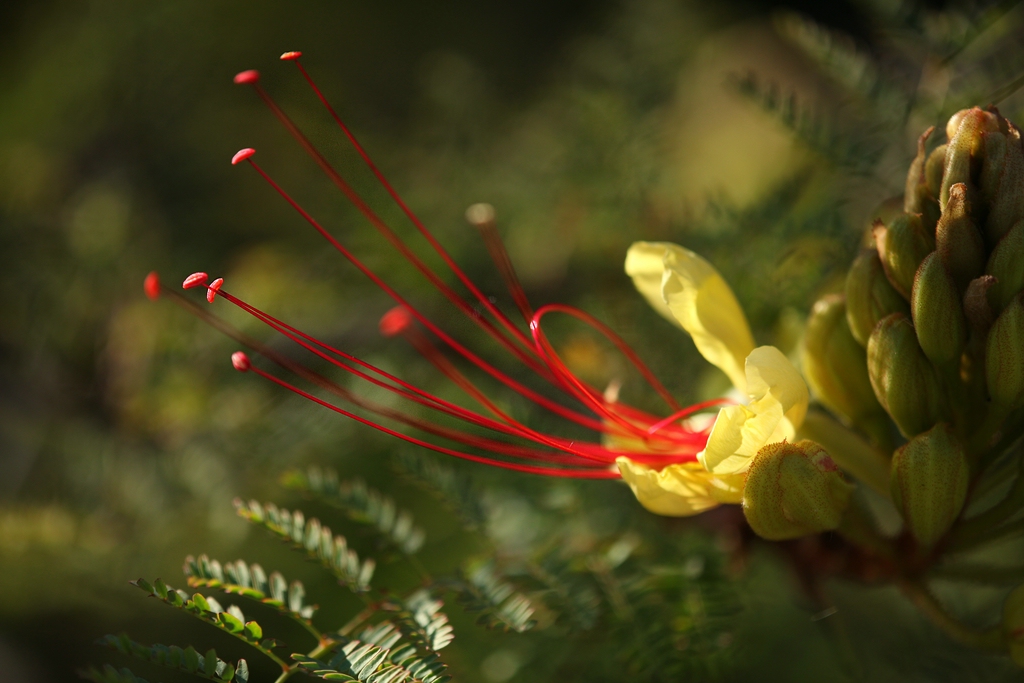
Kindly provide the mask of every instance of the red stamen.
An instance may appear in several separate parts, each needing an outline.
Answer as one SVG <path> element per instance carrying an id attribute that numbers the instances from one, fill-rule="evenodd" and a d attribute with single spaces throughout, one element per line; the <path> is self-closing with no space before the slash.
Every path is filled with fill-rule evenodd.
<path id="1" fill-rule="evenodd" d="M 183 281 L 182 288 L 185 289 L 189 289 L 195 287 L 204 285 L 209 277 L 206 272 L 197 272 L 190 275 Z"/>
<path id="2" fill-rule="evenodd" d="M 388 311 L 379 321 L 379 328 L 382 334 L 387 337 L 392 337 L 405 331 L 413 322 L 411 316 L 406 309 L 399 307 L 395 307 Z"/>
<path id="3" fill-rule="evenodd" d="M 221 288 L 224 282 L 223 278 L 216 278 L 208 287 L 206 296 L 209 303 L 213 303 L 217 293 Z"/>
<path id="4" fill-rule="evenodd" d="M 338 173 L 261 86 L 254 84 L 254 90 L 279 121 L 342 193 L 350 203 L 360 211 L 392 246 L 418 270 L 452 303 L 464 314 L 535 372 L 544 375 L 547 369 L 516 345 L 489 321 L 482 317 L 413 252 L 401 239 L 368 205 L 362 198 Z M 490 301 L 479 292 L 460 270 L 456 274 L 463 280 L 486 309 L 503 322 L 516 341 L 529 352 L 534 351 L 525 335 L 511 324 Z M 442 254 L 453 268 L 455 263 L 446 254 Z"/>
<path id="5" fill-rule="evenodd" d="M 233 81 L 236 84 L 252 84 L 258 82 L 260 75 L 257 70 L 246 70 L 241 72 L 240 72 L 234 76 Z"/>
<path id="6" fill-rule="evenodd" d="M 236 165 L 241 162 L 247 160 L 255 154 L 255 149 L 249 148 L 245 148 L 240 150 L 232 156 L 231 164 Z"/>
<path id="7" fill-rule="evenodd" d="M 246 372 L 251 368 L 251 364 L 247 354 L 241 351 L 237 351 L 232 354 L 231 359 L 232 364 L 235 369 L 241 372 Z"/>
<path id="8" fill-rule="evenodd" d="M 470 206 L 466 212 L 466 218 L 468 222 L 479 230 L 493 262 L 498 269 L 517 307 L 527 324 L 533 318 L 533 311 L 503 242 L 496 228 L 494 208 L 489 204 L 478 203 Z"/>
<path id="9" fill-rule="evenodd" d="M 296 60 L 295 64 L 318 98 L 367 166 L 391 197 L 449 268 L 487 311 L 511 334 L 525 347 L 530 348 L 528 339 L 476 286 L 426 227 L 416 214 L 412 211 L 382 173 L 348 127 L 333 108 L 301 63 Z"/>
<path id="10" fill-rule="evenodd" d="M 399 439 L 434 451 L 470 461 L 521 472 L 559 477 L 595 479 L 612 479 L 620 476 L 616 469 L 587 470 L 552 468 L 505 462 L 443 447 L 402 433 L 366 419 L 356 414 L 334 405 L 298 388 L 284 380 L 253 366 L 251 370 L 262 377 L 271 381 L 294 393 L 353 420 Z"/>
<path id="11" fill-rule="evenodd" d="M 152 300 L 158 299 L 160 294 L 161 288 L 158 273 L 153 271 L 146 276 L 144 280 L 144 291 L 147 297 Z"/>
<path id="12" fill-rule="evenodd" d="M 400 305 L 406 308 L 419 322 L 447 345 L 479 368 L 519 394 L 545 408 L 580 425 L 593 429 L 601 429 L 601 423 L 558 404 L 517 382 L 492 366 L 442 330 L 418 311 L 328 232 L 289 195 L 256 163 L 248 158 L 248 163 L 313 227 L 340 253 L 382 290 Z"/>

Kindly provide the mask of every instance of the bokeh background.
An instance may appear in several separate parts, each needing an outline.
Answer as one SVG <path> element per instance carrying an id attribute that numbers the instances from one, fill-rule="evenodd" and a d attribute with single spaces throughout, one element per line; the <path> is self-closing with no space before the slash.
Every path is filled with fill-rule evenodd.
<path id="1" fill-rule="evenodd" d="M 456 517 L 394 472 L 394 454 L 435 459 L 231 370 L 232 342 L 166 301 L 147 301 L 140 282 L 153 269 L 172 284 L 197 269 L 224 276 L 233 292 L 310 332 L 446 395 L 455 393 L 398 340 L 381 341 L 376 325 L 389 302 L 302 223 L 251 171 L 227 163 L 237 148 L 255 146 L 262 164 L 312 212 L 431 315 L 496 359 L 501 357 L 429 291 L 343 199 L 249 91 L 230 82 L 237 70 L 260 68 L 265 86 L 357 188 L 404 236 L 413 234 L 280 51 L 303 50 L 304 63 L 388 176 L 470 275 L 504 307 L 511 303 L 463 211 L 476 201 L 493 203 L 512 258 L 533 302 L 572 302 L 620 330 L 682 401 L 715 396 L 728 385 L 673 328 L 647 309 L 621 271 L 626 248 L 635 239 L 674 240 L 707 255 L 734 286 L 761 340 L 792 352 L 810 303 L 838 283 L 876 206 L 900 191 L 917 135 L 964 105 L 995 103 L 1020 122 L 1021 12 L 1015 3 L 789 2 L 650 0 L 522 0 L 516 3 L 314 2 L 299 3 L 67 1 L 3 2 L 0 22 L 0 677 L 11 682 L 76 680 L 75 670 L 93 662 L 129 663 L 92 644 L 105 633 L 129 630 L 139 641 L 217 646 L 222 655 L 247 656 L 261 676 L 260 656 L 145 597 L 126 582 L 143 575 L 181 585 L 180 562 L 190 552 L 285 567 L 315 595 L 338 596 L 329 579 L 235 516 L 231 500 L 250 496 L 331 516 L 281 487 L 277 478 L 289 468 L 314 464 L 368 480 L 410 510 L 428 533 L 424 564 L 440 572 L 481 555 L 497 555 L 541 607 L 539 629 L 524 635 L 488 633 L 451 606 L 456 635 L 449 660 L 459 681 L 762 679 L 771 680 L 1012 680 L 1005 661 L 966 652 L 927 625 L 891 590 L 836 582 L 812 599 L 771 550 L 757 546 L 740 561 L 723 514 L 683 523 L 649 516 L 618 483 L 558 482 L 451 464 L 480 493 L 484 528 L 463 532 Z M 689 589 L 666 588 L 658 605 L 616 605 L 613 591 L 591 621 L 567 626 L 523 568 L 549 559 L 557 547 L 567 566 L 612 548 L 636 562 L 683 568 Z M 598 386 L 621 379 L 624 398 L 649 408 L 657 405 L 617 356 L 585 330 L 557 320 L 550 335 L 576 371 Z M 713 624 L 696 609 L 670 610 L 703 594 L 727 594 Z M 249 333 L 276 345 L 272 335 L 219 303 L 213 309 Z M 540 427 L 553 421 L 495 390 L 502 405 Z M 324 621 L 340 621 L 355 603 L 319 596 Z M 984 620 L 991 596 L 953 594 L 962 608 Z M 380 580 L 408 588 L 416 579 L 385 564 Z M 337 520 L 361 551 L 374 554 L 373 539 Z M 137 663 L 133 670 L 152 681 L 186 679 Z M 706 627 L 708 647 L 694 647 Z"/>

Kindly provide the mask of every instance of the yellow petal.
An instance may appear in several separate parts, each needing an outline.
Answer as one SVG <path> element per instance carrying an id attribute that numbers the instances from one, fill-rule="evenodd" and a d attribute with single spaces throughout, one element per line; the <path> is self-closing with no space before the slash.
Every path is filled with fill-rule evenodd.
<path id="1" fill-rule="evenodd" d="M 659 313 L 674 321 L 691 335 L 696 346 L 705 359 L 725 372 L 736 387 L 745 391 L 744 359 L 754 347 L 753 337 L 740 305 L 726 282 L 710 263 L 692 252 L 672 243 L 637 242 L 627 252 L 626 271 L 632 278 L 636 287 Z"/>
<path id="2" fill-rule="evenodd" d="M 721 410 L 712 429 L 705 450 L 698 454 L 699 462 L 711 472 L 721 475 L 743 472 L 749 467 L 750 459 L 767 444 L 793 439 L 806 414 L 809 397 L 805 382 L 787 358 L 776 347 L 765 346 L 752 350 L 746 361 L 746 377 L 751 404 L 730 406 Z"/>
<path id="3" fill-rule="evenodd" d="M 721 476 L 712 475 L 697 463 L 683 463 L 670 465 L 660 470 L 654 470 L 642 464 L 633 462 L 626 457 L 621 457 L 616 460 L 623 480 L 628 484 L 643 507 L 656 514 L 668 516 L 691 516 L 716 506 L 721 503 L 739 503 L 742 499 L 743 475 Z"/>

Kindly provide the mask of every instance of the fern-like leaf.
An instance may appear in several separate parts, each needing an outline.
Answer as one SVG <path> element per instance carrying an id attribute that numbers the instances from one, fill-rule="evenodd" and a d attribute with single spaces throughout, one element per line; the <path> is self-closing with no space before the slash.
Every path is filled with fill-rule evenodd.
<path id="1" fill-rule="evenodd" d="M 248 666 L 246 660 L 241 659 L 235 664 L 219 659 L 212 648 L 203 656 L 190 646 L 183 649 L 177 646 L 157 644 L 147 646 L 132 640 L 125 634 L 119 635 L 107 635 L 98 642 L 102 645 L 117 651 L 125 655 L 137 658 L 157 665 L 191 674 L 205 679 L 222 683 L 233 681 L 237 683 L 248 683 Z"/>
<path id="2" fill-rule="evenodd" d="M 388 660 L 407 670 L 412 680 L 422 683 L 442 683 L 451 679 L 447 672 L 447 667 L 435 652 L 422 656 L 416 645 L 401 641 L 406 633 L 405 629 L 389 621 L 383 621 L 362 631 L 356 640 L 389 650 Z"/>
<path id="3" fill-rule="evenodd" d="M 80 677 L 94 683 L 149 683 L 146 679 L 136 676 L 133 672 L 126 668 L 117 669 L 107 663 L 102 669 L 92 667 L 78 672 Z"/>
<path id="4" fill-rule="evenodd" d="M 389 649 L 356 640 L 352 640 L 345 644 L 327 663 L 301 655 L 291 655 L 297 665 L 306 672 L 325 680 L 364 683 L 404 683 L 413 680 L 408 671 L 392 662 L 389 658 L 390 653 Z"/>
<path id="5" fill-rule="evenodd" d="M 342 536 L 334 536 L 329 527 L 324 526 L 315 518 L 307 521 L 301 511 L 292 512 L 269 503 L 263 506 L 256 501 L 245 502 L 236 499 L 235 506 L 240 516 L 253 523 L 261 526 L 297 548 L 305 551 L 309 557 L 318 561 L 354 592 L 365 592 L 369 590 L 372 576 L 375 569 L 375 562 L 372 558 L 361 562 L 356 552 L 348 547 L 346 539 Z"/>
<path id="6" fill-rule="evenodd" d="M 458 516 L 466 527 L 471 530 L 483 527 L 486 521 L 486 516 L 475 487 L 470 478 L 437 459 L 401 452 L 393 460 L 396 471 L 410 481 L 437 497 Z"/>
<path id="7" fill-rule="evenodd" d="M 385 540 L 406 554 L 414 554 L 421 548 L 425 539 L 425 533 L 414 524 L 412 516 L 406 511 L 398 509 L 392 499 L 369 487 L 361 480 L 339 482 L 337 475 L 333 470 L 322 471 L 317 468 L 311 468 L 305 473 L 294 471 L 287 473 L 283 480 L 286 486 L 300 491 L 346 511 L 353 520 L 374 526 L 382 535 Z"/>
<path id="8" fill-rule="evenodd" d="M 183 569 L 190 587 L 197 588 L 206 587 L 222 590 L 230 594 L 236 594 L 272 607 L 282 614 L 298 622 L 319 639 L 320 635 L 310 621 L 318 606 L 305 604 L 305 590 L 301 581 L 294 581 L 289 584 L 279 572 L 273 572 L 268 576 L 259 564 L 248 565 L 242 560 L 222 564 L 216 560 L 212 560 L 202 554 L 198 559 L 188 556 Z"/>
<path id="9" fill-rule="evenodd" d="M 479 612 L 478 622 L 486 627 L 523 632 L 533 627 L 535 623 L 531 618 L 534 610 L 530 601 L 497 575 L 491 565 L 483 564 L 467 574 L 463 574 L 463 579 L 455 587 L 459 594 L 459 601 L 467 611 L 472 613 Z"/>
<path id="10" fill-rule="evenodd" d="M 229 606 L 226 610 L 213 598 L 197 593 L 190 596 L 184 590 L 175 590 L 159 579 L 151 583 L 141 578 L 131 583 L 169 605 L 181 610 L 238 638 L 264 654 L 283 667 L 285 663 L 271 650 L 282 643 L 272 638 L 264 639 L 262 627 L 256 621 L 246 621 L 243 613 L 236 605 Z"/>
<path id="11" fill-rule="evenodd" d="M 441 610 L 443 602 L 435 598 L 425 588 L 414 592 L 403 600 L 397 617 L 398 627 L 407 638 L 431 651 L 435 652 L 449 645 L 454 640 L 454 633 L 447 616 Z"/>

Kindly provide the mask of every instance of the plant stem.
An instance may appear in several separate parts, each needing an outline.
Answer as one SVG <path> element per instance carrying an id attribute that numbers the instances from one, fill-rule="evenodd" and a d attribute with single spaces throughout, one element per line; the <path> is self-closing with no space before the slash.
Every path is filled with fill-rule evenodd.
<path id="1" fill-rule="evenodd" d="M 1005 653 L 1007 648 L 1000 625 L 981 631 L 968 627 L 957 620 L 946 611 L 926 587 L 918 583 L 906 581 L 899 584 L 906 596 L 937 626 L 954 639 L 966 645 L 988 652 Z"/>
<path id="2" fill-rule="evenodd" d="M 308 653 L 307 656 L 312 659 L 317 659 L 329 650 L 336 642 L 330 639 L 323 639 L 318 646 Z M 294 665 L 289 666 L 285 665 L 281 674 L 274 683 L 283 683 L 289 679 L 299 668 Z"/>

